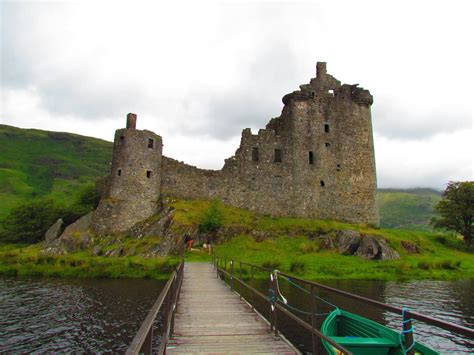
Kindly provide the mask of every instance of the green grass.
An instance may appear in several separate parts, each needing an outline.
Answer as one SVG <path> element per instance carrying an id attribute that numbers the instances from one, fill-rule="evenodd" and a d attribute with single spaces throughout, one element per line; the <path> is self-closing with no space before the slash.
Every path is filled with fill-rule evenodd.
<path id="1" fill-rule="evenodd" d="M 106 174 L 112 151 L 112 143 L 97 139 L 68 133 L 52 132 L 30 129 L 22 129 L 4 125 L 0 125 L 0 145 L 2 149 L 0 156 L 0 207 L 0 219 L 6 216 L 13 207 L 32 198 L 39 197 L 50 197 L 67 205 L 72 201 L 82 186 Z"/>
<path id="2" fill-rule="evenodd" d="M 25 247 L 18 247 L 18 245 L 2 245 L 0 248 L 0 275 L 13 276 L 33 276 L 66 277 L 111 278 L 139 278 L 166 279 L 179 263 L 179 258 L 173 257 L 165 257 L 145 258 L 137 256 L 119 257 L 114 257 L 92 256 L 88 250 L 71 254 L 54 256 L 40 254 L 40 245 L 36 245 Z"/>
<path id="3" fill-rule="evenodd" d="M 246 231 L 224 243 L 213 246 L 220 256 L 287 272 L 304 278 L 316 280 L 327 279 L 357 279 L 380 280 L 420 279 L 454 279 L 474 277 L 474 255 L 465 250 L 462 241 L 455 236 L 430 232 L 392 229 L 376 229 L 368 226 L 297 218 L 280 218 L 264 216 L 221 204 L 224 226 L 220 232 L 226 238 L 226 229 Z M 41 255 L 41 244 L 30 246 L 0 245 L 0 274 L 11 275 L 33 275 L 79 277 L 133 277 L 166 278 L 179 261 L 179 257 L 142 257 L 162 241 L 160 236 L 137 238 L 126 236 L 109 236 L 95 239 L 92 247 L 76 253 L 57 256 Z M 333 236 L 340 230 L 352 229 L 364 234 L 377 235 L 386 239 L 389 245 L 400 254 L 401 259 L 388 261 L 370 261 L 354 256 L 342 256 L 335 250 L 327 250 L 322 248 L 316 236 L 322 234 Z M 210 206 L 211 201 L 185 200 L 177 200 L 170 202 L 175 208 L 173 227 L 179 239 L 184 231 L 198 226 L 204 210 Z M 194 250 L 186 252 L 186 262 L 210 262 L 211 256 L 198 245 L 194 245 Z M 101 247 L 102 255 L 112 250 L 123 249 L 123 257 L 93 256 L 93 247 Z M 401 241 L 413 243 L 421 249 L 420 254 L 409 254 L 402 246 Z M 247 231 L 252 231 L 256 237 L 246 235 Z M 243 273 L 247 275 L 250 271 L 244 268 Z"/>
<path id="4" fill-rule="evenodd" d="M 422 245 L 432 245 L 431 249 L 419 255 L 409 255 L 402 252 L 402 258 L 398 260 L 382 261 L 368 261 L 355 256 L 345 256 L 333 251 L 301 248 L 309 242 L 305 236 L 293 237 L 283 236 L 258 242 L 251 237 L 243 235 L 215 248 L 216 254 L 229 260 L 242 261 L 260 266 L 279 270 L 297 276 L 312 280 L 337 279 L 392 280 L 417 279 L 458 279 L 474 277 L 474 258 L 471 254 L 459 251 L 447 250 L 440 246 L 436 246 L 428 240 L 423 239 Z M 249 274 L 249 267 L 245 267 L 245 274 Z"/>

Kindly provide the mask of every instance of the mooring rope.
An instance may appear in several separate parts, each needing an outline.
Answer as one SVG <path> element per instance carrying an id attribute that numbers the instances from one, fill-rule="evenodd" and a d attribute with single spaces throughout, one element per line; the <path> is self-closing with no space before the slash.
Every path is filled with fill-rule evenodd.
<path id="1" fill-rule="evenodd" d="M 416 343 L 414 336 L 413 337 L 413 343 L 407 348 L 405 348 L 404 343 L 404 334 L 409 333 L 414 333 L 415 328 L 413 325 L 408 329 L 403 329 L 405 324 L 413 321 L 411 320 L 413 319 L 405 319 L 405 312 L 409 312 L 411 310 L 408 308 L 403 307 L 402 310 L 402 330 L 399 335 L 400 341 L 400 345 L 404 354 L 406 354 L 411 350 L 413 349 Z"/>
<path id="2" fill-rule="evenodd" d="M 325 316 L 329 314 L 329 312 L 321 313 L 314 313 L 305 311 L 289 304 L 287 300 L 283 295 L 279 287 L 278 274 L 292 285 L 308 294 L 312 294 L 310 292 L 290 280 L 290 279 L 283 276 L 281 274 L 278 270 L 274 270 L 270 275 L 271 281 L 275 280 L 277 295 L 271 287 L 268 291 L 269 293 L 268 300 L 272 302 L 279 302 L 288 308 L 296 312 L 307 315 L 320 316 Z M 338 307 L 327 301 L 313 294 L 312 296 L 326 303 L 335 308 L 339 308 Z"/>

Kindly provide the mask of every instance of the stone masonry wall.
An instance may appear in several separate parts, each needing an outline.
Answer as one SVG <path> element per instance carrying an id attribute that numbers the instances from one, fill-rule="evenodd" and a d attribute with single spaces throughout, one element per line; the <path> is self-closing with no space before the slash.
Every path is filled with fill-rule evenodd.
<path id="1" fill-rule="evenodd" d="M 317 62 L 317 76 L 298 90 L 284 96 L 282 100 L 284 105 L 281 115 L 270 120 L 266 127 L 253 134 L 249 128 L 243 130 L 240 145 L 233 156 L 227 159 L 222 170 L 217 171 L 200 169 L 161 155 L 161 137 L 149 131 L 135 130 L 136 116 L 130 113 L 127 119 L 127 128 L 116 131 L 112 166 L 106 197 L 101 201 L 93 219 L 93 229 L 98 233 L 124 231 L 136 223 L 156 213 L 159 199 L 161 195 L 192 199 L 206 199 L 219 198 L 225 203 L 264 214 L 337 220 L 378 225 L 379 219 L 376 201 L 376 175 L 370 106 L 374 103 L 370 92 L 355 85 L 343 84 L 326 72 L 326 64 Z M 151 138 L 154 142 L 154 148 L 147 147 Z M 146 177 L 146 171 L 151 172 L 151 176 Z"/>
<path id="2" fill-rule="evenodd" d="M 300 89 L 283 97 L 284 106 L 281 116 L 271 119 L 266 128 L 253 135 L 250 129 L 243 129 L 240 146 L 233 157 L 227 159 L 221 171 L 202 170 L 167 158 L 163 158 L 163 170 L 162 189 L 163 193 L 183 198 L 220 198 L 224 203 L 271 215 L 319 218 L 378 225 L 379 220 L 376 202 L 376 177 L 370 106 L 373 100 L 369 92 L 354 85 L 343 84 L 327 73 L 325 63 L 317 63 L 317 77 L 312 79 L 309 84 L 301 85 Z"/>
<path id="3" fill-rule="evenodd" d="M 104 198 L 100 202 L 98 207 L 94 214 L 92 226 L 94 232 L 100 234 L 127 230 L 136 223 L 157 213 L 158 209 L 161 187 L 162 151 L 162 138 L 151 131 L 135 129 L 136 116 L 130 113 L 127 119 L 127 128 L 117 130 L 115 134 L 113 153 L 113 159 Z"/>

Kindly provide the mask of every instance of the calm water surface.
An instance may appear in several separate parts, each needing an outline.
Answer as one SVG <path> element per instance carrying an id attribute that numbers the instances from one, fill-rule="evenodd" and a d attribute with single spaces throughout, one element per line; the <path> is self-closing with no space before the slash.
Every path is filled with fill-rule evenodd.
<path id="1" fill-rule="evenodd" d="M 102 351 L 123 352 L 129 345 L 144 318 L 164 285 L 162 281 L 146 280 L 51 279 L 35 278 L 31 279 L 19 278 L 0 278 L 0 352 L 51 352 L 66 351 L 95 352 Z"/>
<path id="2" fill-rule="evenodd" d="M 0 352 L 56 352 L 60 351 L 103 352 L 122 352 L 126 349 L 162 288 L 165 282 L 149 280 L 44 279 L 43 279 L 0 278 Z M 361 281 L 333 281 L 326 284 L 393 305 L 409 307 L 413 310 L 471 328 L 474 324 L 474 281 L 426 281 L 396 282 Z M 415 339 L 445 354 L 462 354 L 474 352 L 474 345 L 472 340 L 427 325 L 421 322 L 415 322 Z M 360 314 L 398 330 L 401 326 L 400 316 L 323 292 L 320 296 L 341 308 Z M 311 352 L 311 338 L 293 322 L 280 315 L 278 320 L 283 333 L 304 352 Z M 281 291 L 292 306 L 304 312 L 309 310 L 309 298 L 294 287 L 282 280 L 280 284 Z M 332 309 L 324 302 L 317 302 L 318 312 L 324 313 Z M 254 284 L 263 292 L 267 293 L 268 281 L 261 280 Z M 263 315 L 268 315 L 268 303 L 260 302 L 257 307 Z M 308 317 L 303 313 L 299 313 L 303 318 Z"/>

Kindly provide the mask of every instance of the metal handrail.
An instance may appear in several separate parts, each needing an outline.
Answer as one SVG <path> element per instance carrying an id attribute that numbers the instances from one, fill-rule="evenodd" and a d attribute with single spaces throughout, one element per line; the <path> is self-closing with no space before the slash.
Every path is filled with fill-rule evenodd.
<path id="1" fill-rule="evenodd" d="M 351 353 L 324 335 L 314 328 L 315 323 L 314 316 L 314 299 L 311 303 L 311 325 L 306 322 L 276 302 L 272 302 L 263 294 L 253 288 L 253 282 L 254 268 L 260 269 L 269 272 L 269 274 L 274 275 L 276 270 L 273 270 L 249 263 L 229 259 L 230 263 L 230 270 L 227 272 L 227 258 L 218 257 L 213 251 L 212 261 L 219 276 L 219 272 L 230 278 L 230 284 L 232 291 L 234 288 L 234 279 L 251 291 L 251 305 L 253 310 L 253 300 L 254 294 L 270 302 L 271 306 L 270 315 L 270 319 L 271 327 L 275 329 L 275 334 L 277 334 L 276 313 L 276 309 L 292 319 L 312 334 L 313 353 L 315 353 L 316 345 L 315 336 L 326 341 L 346 355 Z M 394 313 L 403 315 L 404 319 L 404 328 L 411 329 L 411 319 L 415 319 L 426 323 L 432 325 L 470 337 L 474 339 L 474 330 L 463 326 L 454 324 L 415 312 L 390 305 L 364 297 L 311 281 L 306 280 L 278 271 L 278 274 L 290 279 L 310 286 L 312 299 L 314 298 L 313 289 L 318 288 L 346 297 L 354 299 L 383 309 Z M 251 285 L 249 285 L 242 280 L 242 265 L 250 266 L 251 270 Z M 234 263 L 240 263 L 240 279 L 234 275 Z M 406 340 L 408 347 L 413 341 L 412 334 L 407 334 Z M 276 286 L 276 280 L 271 276 L 272 288 Z M 414 354 L 413 348 L 406 354 Z M 224 268 L 220 267 L 221 261 L 224 261 Z"/>
<path id="2" fill-rule="evenodd" d="M 174 324 L 174 317 L 182 283 L 184 266 L 184 261 L 181 261 L 176 270 L 171 275 L 164 287 L 155 303 L 147 315 L 140 328 L 126 352 L 126 354 L 153 354 L 153 327 L 156 317 L 165 304 L 164 328 L 158 353 L 162 355 L 165 351 L 168 338 L 172 336 Z"/>

